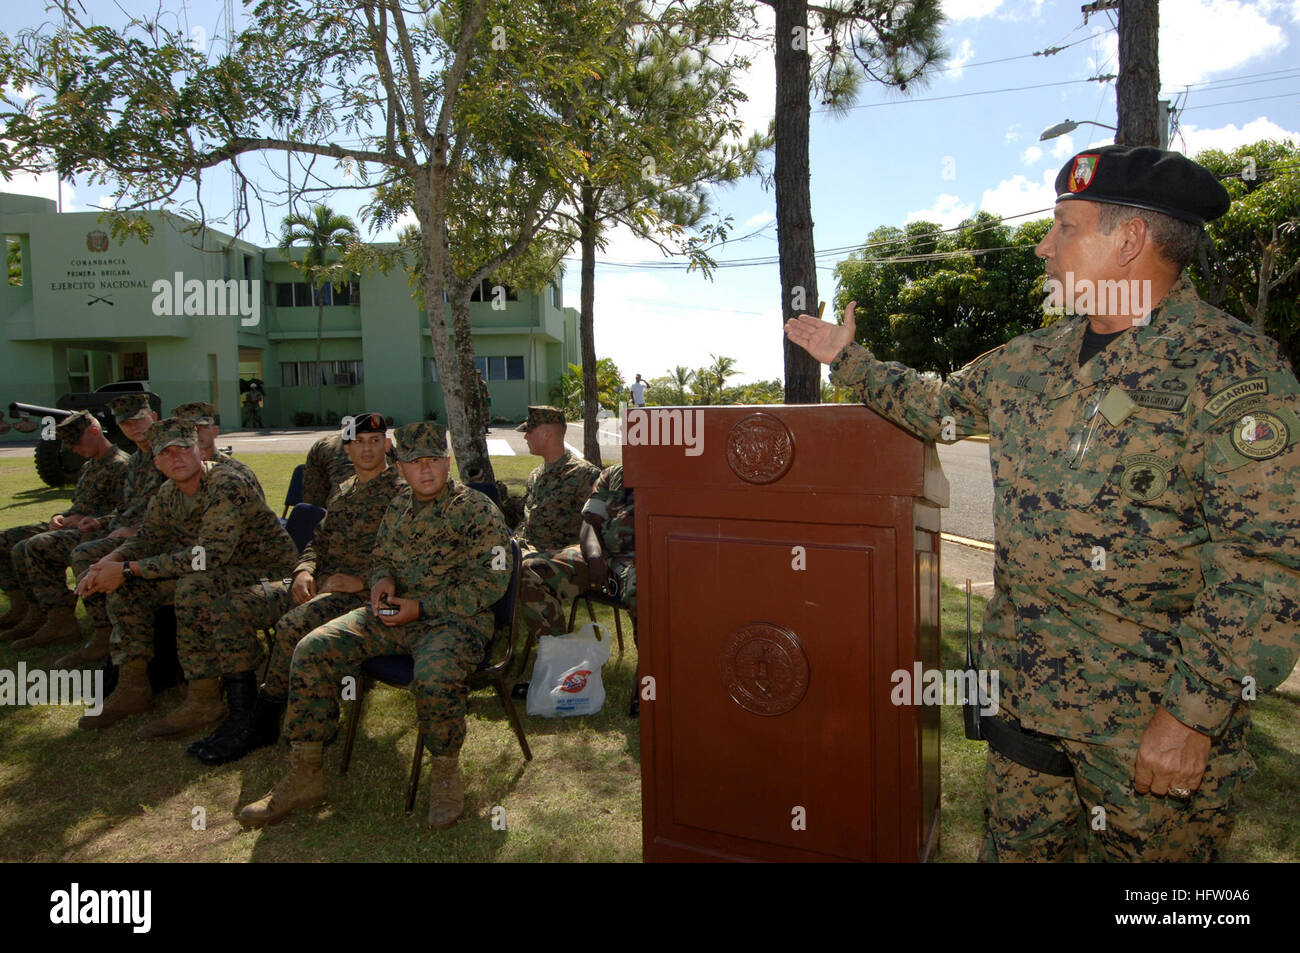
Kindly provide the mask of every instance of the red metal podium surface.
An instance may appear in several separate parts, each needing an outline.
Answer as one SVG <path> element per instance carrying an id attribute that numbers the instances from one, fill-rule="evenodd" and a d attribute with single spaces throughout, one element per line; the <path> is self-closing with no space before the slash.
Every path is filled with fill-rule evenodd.
<path id="1" fill-rule="evenodd" d="M 635 488 L 640 677 L 653 679 L 654 699 L 641 702 L 643 849 L 645 860 L 925 860 L 937 843 L 939 796 L 938 709 L 893 705 L 890 698 L 895 670 L 938 667 L 939 507 L 947 504 L 948 489 L 933 448 L 862 406 L 779 406 L 670 409 L 630 411 L 623 454 L 625 481 Z M 671 412 L 693 415 L 701 430 L 674 428 Z M 696 437 L 695 446 L 672 441 L 673 434 Z"/>

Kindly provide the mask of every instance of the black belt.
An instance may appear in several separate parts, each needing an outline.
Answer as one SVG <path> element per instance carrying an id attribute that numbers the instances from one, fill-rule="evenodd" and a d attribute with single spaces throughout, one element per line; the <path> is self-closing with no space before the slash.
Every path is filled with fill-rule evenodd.
<path id="1" fill-rule="evenodd" d="M 981 732 L 991 748 L 1014 762 L 1040 773 L 1061 777 L 1073 777 L 1074 771 L 1066 754 L 1050 742 L 1025 732 L 1020 726 L 995 717 L 985 716 L 980 719 Z"/>

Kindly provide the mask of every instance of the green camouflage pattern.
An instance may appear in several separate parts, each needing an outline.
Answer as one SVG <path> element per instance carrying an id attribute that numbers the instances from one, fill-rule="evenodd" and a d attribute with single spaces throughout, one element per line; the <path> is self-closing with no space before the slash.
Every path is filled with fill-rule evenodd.
<path id="1" fill-rule="evenodd" d="M 427 457 L 449 457 L 446 428 L 434 421 L 424 421 L 407 424 L 396 429 L 393 434 L 394 450 L 397 459 L 404 462 L 410 462 Z"/>
<path id="2" fill-rule="evenodd" d="M 517 432 L 526 432 L 538 426 L 545 424 L 553 424 L 566 425 L 566 420 L 563 410 L 554 406 L 544 405 L 528 406 L 528 411 L 525 421 L 515 428 Z M 486 389 L 486 381 L 482 385 Z"/>
<path id="3" fill-rule="evenodd" d="M 253 470 L 242 462 L 220 450 L 215 450 L 212 460 L 229 468 L 240 475 L 252 485 L 261 499 L 265 502 L 265 494 L 259 480 Z"/>
<path id="4" fill-rule="evenodd" d="M 293 542 L 256 490 L 235 471 L 214 461 L 205 461 L 197 490 L 188 496 L 168 480 L 150 502 L 139 534 L 124 541 L 116 551 L 125 559 L 139 562 L 138 575 L 143 579 L 184 577 L 191 574 L 233 566 L 255 570 L 268 578 L 281 579 L 295 562 L 298 554 Z M 203 546 L 205 570 L 194 569 L 194 546 Z"/>
<path id="5" fill-rule="evenodd" d="M 193 401 L 178 406 L 171 411 L 171 416 L 190 421 L 197 426 L 204 425 L 211 425 L 215 424 L 216 409 L 213 404 L 201 401 Z"/>
<path id="6" fill-rule="evenodd" d="M 457 752 L 464 743 L 468 680 L 484 657 L 493 633 L 492 604 L 506 593 L 512 569 L 508 530 L 498 509 L 485 495 L 450 480 L 442 491 L 431 501 L 418 501 L 409 487 L 402 487 L 385 513 L 377 535 L 370 582 L 393 578 L 397 597 L 419 599 L 423 618 L 401 626 L 387 627 L 364 605 L 314 630 L 296 646 L 291 666 L 285 733 L 293 742 L 326 740 L 338 716 L 338 682 L 367 658 L 387 654 L 412 654 L 415 676 L 410 688 L 416 699 L 418 720 L 427 747 L 437 756 Z"/>
<path id="7" fill-rule="evenodd" d="M 305 570 L 320 579 L 335 573 L 346 573 L 367 580 L 371 577 L 371 555 L 380 523 L 393 499 L 406 485 L 396 467 L 391 466 L 363 484 L 354 476 L 345 481 L 328 501 L 327 514 L 317 527 L 312 540 L 299 557 L 294 574 Z"/>
<path id="8" fill-rule="evenodd" d="M 1000 671 L 1002 708 L 1032 730 L 1080 742 L 1130 745 L 1161 705 L 1185 724 L 1217 737 L 1252 693 L 1274 688 L 1290 673 L 1300 652 L 1300 424 L 1300 387 L 1275 342 L 1198 299 L 1186 279 L 1178 280 L 1147 324 L 1129 330 L 1081 368 L 1077 364 L 1086 318 L 1075 317 L 1024 335 L 982 356 L 943 382 L 929 381 L 899 364 L 877 362 L 859 345 L 850 345 L 832 364 L 832 380 L 893 421 L 930 440 L 989 432 L 995 496 L 995 593 L 985 612 L 979 664 Z M 1072 435 L 1087 431 L 1085 411 L 1095 399 L 1118 385 L 1132 406 L 1114 396 L 1095 417 L 1092 438 L 1077 468 L 1070 468 Z"/>
<path id="9" fill-rule="evenodd" d="M 198 445 L 196 427 L 191 420 L 168 417 L 153 423 L 146 432 L 146 439 L 150 445 L 152 454 L 156 457 L 171 446 L 193 447 Z"/>
<path id="10" fill-rule="evenodd" d="M 79 580 L 93 564 L 116 549 L 123 540 L 103 537 L 78 544 L 72 550 L 67 559 L 68 565 L 73 569 L 74 577 Z M 82 602 L 92 628 L 105 628 L 111 626 L 107 611 L 107 595 L 103 593 L 96 593 L 82 597 Z"/>
<path id="11" fill-rule="evenodd" d="M 979 859 L 984 862 L 1077 862 L 1096 860 L 1115 862 L 1217 862 L 1234 826 L 1239 784 L 1254 771 L 1245 744 L 1248 719 L 1241 717 L 1215 740 L 1202 783 L 1189 800 L 1135 794 L 1130 783 L 1137 757 L 1136 744 L 1123 747 L 1068 741 L 1056 742 L 1074 768 L 1074 777 L 1058 777 L 1033 771 L 990 749 L 985 774 L 987 825 Z"/>
<path id="12" fill-rule="evenodd" d="M 630 560 L 635 558 L 635 527 L 634 490 L 624 485 L 622 463 L 607 468 L 601 472 L 583 509 L 584 518 L 589 514 L 601 518 L 600 535 L 603 549 L 607 557 L 622 557 Z"/>
<path id="13" fill-rule="evenodd" d="M 322 507 L 326 507 L 329 498 L 338 487 L 355 473 L 355 469 L 344 448 L 341 432 L 326 436 L 315 442 L 308 452 L 303 477 L 303 502 Z"/>
<path id="14" fill-rule="evenodd" d="M 83 533 L 74 529 L 63 529 L 37 534 L 19 543 L 12 549 L 13 565 L 18 570 L 21 586 L 47 610 L 58 607 L 75 607 L 76 597 L 67 580 L 67 566 L 70 555 L 76 547 L 102 534 L 103 530 L 98 529 Z"/>
<path id="15" fill-rule="evenodd" d="M 135 394 L 126 394 L 111 401 L 109 405 L 110 410 L 119 424 L 134 418 L 152 414 L 152 408 L 147 394 L 139 393 Z"/>
<path id="16" fill-rule="evenodd" d="M 124 479 L 124 502 L 115 512 L 108 525 L 110 533 L 119 528 L 139 526 L 143 520 L 149 501 L 168 478 L 155 466 L 152 452 L 137 449 L 130 455 Z"/>
<path id="17" fill-rule="evenodd" d="M 55 429 L 58 436 L 67 447 L 72 447 L 80 441 L 86 430 L 93 426 L 99 426 L 98 422 L 88 411 L 79 410 L 60 420 Z"/>
<path id="18" fill-rule="evenodd" d="M 524 518 L 515 534 L 523 551 L 552 551 L 561 549 L 576 542 L 581 523 L 581 510 L 601 472 L 598 468 L 567 450 L 553 463 L 545 463 L 534 469 L 527 480 L 525 492 Z"/>
<path id="19" fill-rule="evenodd" d="M 125 480 L 129 459 L 127 454 L 114 446 L 104 457 L 88 459 L 80 471 L 73 493 L 71 506 L 62 514 L 66 517 L 94 516 L 104 521 L 124 502 Z"/>
<path id="20" fill-rule="evenodd" d="M 7 529 L 0 533 L 0 587 L 7 593 L 22 591 L 31 599 L 35 598 L 26 582 L 27 578 L 26 558 L 19 547 L 27 540 L 48 531 L 47 524 L 28 524 Z"/>

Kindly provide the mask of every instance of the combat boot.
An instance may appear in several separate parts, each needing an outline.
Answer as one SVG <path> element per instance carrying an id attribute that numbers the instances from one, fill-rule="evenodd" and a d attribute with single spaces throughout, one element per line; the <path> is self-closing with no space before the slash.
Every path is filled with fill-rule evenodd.
<path id="1" fill-rule="evenodd" d="M 7 594 L 10 601 L 10 608 L 6 614 L 0 618 L 0 631 L 13 627 L 23 621 L 29 608 L 29 602 L 24 592 L 19 589 Z"/>
<path id="2" fill-rule="evenodd" d="M 189 733 L 209 726 L 223 717 L 225 710 L 221 697 L 221 679 L 213 677 L 188 681 L 184 702 L 167 715 L 141 727 L 136 736 L 143 740 L 157 739 Z"/>
<path id="3" fill-rule="evenodd" d="M 146 711 L 152 708 L 153 698 L 147 670 L 148 660 L 139 659 L 120 665 L 117 686 L 104 702 L 101 712 L 96 715 L 85 715 L 78 722 L 79 727 L 86 729 L 98 729 L 107 727 L 132 714 Z"/>
<path id="4" fill-rule="evenodd" d="M 46 620 L 41 627 L 31 634 L 13 642 L 13 648 L 18 650 L 46 645 L 59 644 L 73 641 L 80 642 L 84 636 L 76 618 L 75 605 L 71 607 L 61 606 L 48 610 Z"/>
<path id="5" fill-rule="evenodd" d="M 253 750 L 252 738 L 257 697 L 257 688 L 254 674 L 251 670 L 237 675 L 223 677 L 229 709 L 229 715 L 212 734 L 190 745 L 187 752 L 206 764 L 219 765 L 240 759 Z"/>
<path id="6" fill-rule="evenodd" d="M 92 628 L 90 640 L 78 649 L 59 658 L 55 663 L 55 669 L 67 669 L 86 664 L 99 664 L 110 651 L 111 626 Z"/>
<path id="7" fill-rule="evenodd" d="M 290 771 L 265 797 L 244 807 L 237 815 L 237 820 L 246 827 L 257 827 L 278 823 L 295 810 L 318 806 L 326 800 L 322 764 L 323 746 L 321 742 L 294 742 L 291 747 L 289 758 Z"/>
<path id="8" fill-rule="evenodd" d="M 23 620 L 0 634 L 0 642 L 14 643 L 34 633 L 44 625 L 47 617 L 46 611 L 36 601 L 29 601 L 28 608 Z"/>
<path id="9" fill-rule="evenodd" d="M 432 758 L 430 767 L 431 793 L 428 820 L 429 825 L 438 829 L 446 829 L 455 825 L 464 809 L 464 784 L 460 773 L 457 754 Z"/>

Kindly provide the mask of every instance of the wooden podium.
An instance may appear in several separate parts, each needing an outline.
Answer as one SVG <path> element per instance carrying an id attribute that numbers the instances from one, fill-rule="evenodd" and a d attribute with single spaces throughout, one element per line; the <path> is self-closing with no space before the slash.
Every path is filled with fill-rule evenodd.
<path id="1" fill-rule="evenodd" d="M 652 677 L 655 699 L 641 702 L 643 854 L 646 861 L 915 861 L 928 859 L 937 845 L 939 801 L 939 710 L 891 704 L 894 671 L 939 668 L 939 508 L 948 504 L 948 486 L 934 448 L 861 405 L 634 409 L 628 416 L 623 453 L 625 481 L 635 488 L 640 678 Z M 673 410 L 700 425 L 696 446 L 673 443 Z"/>

